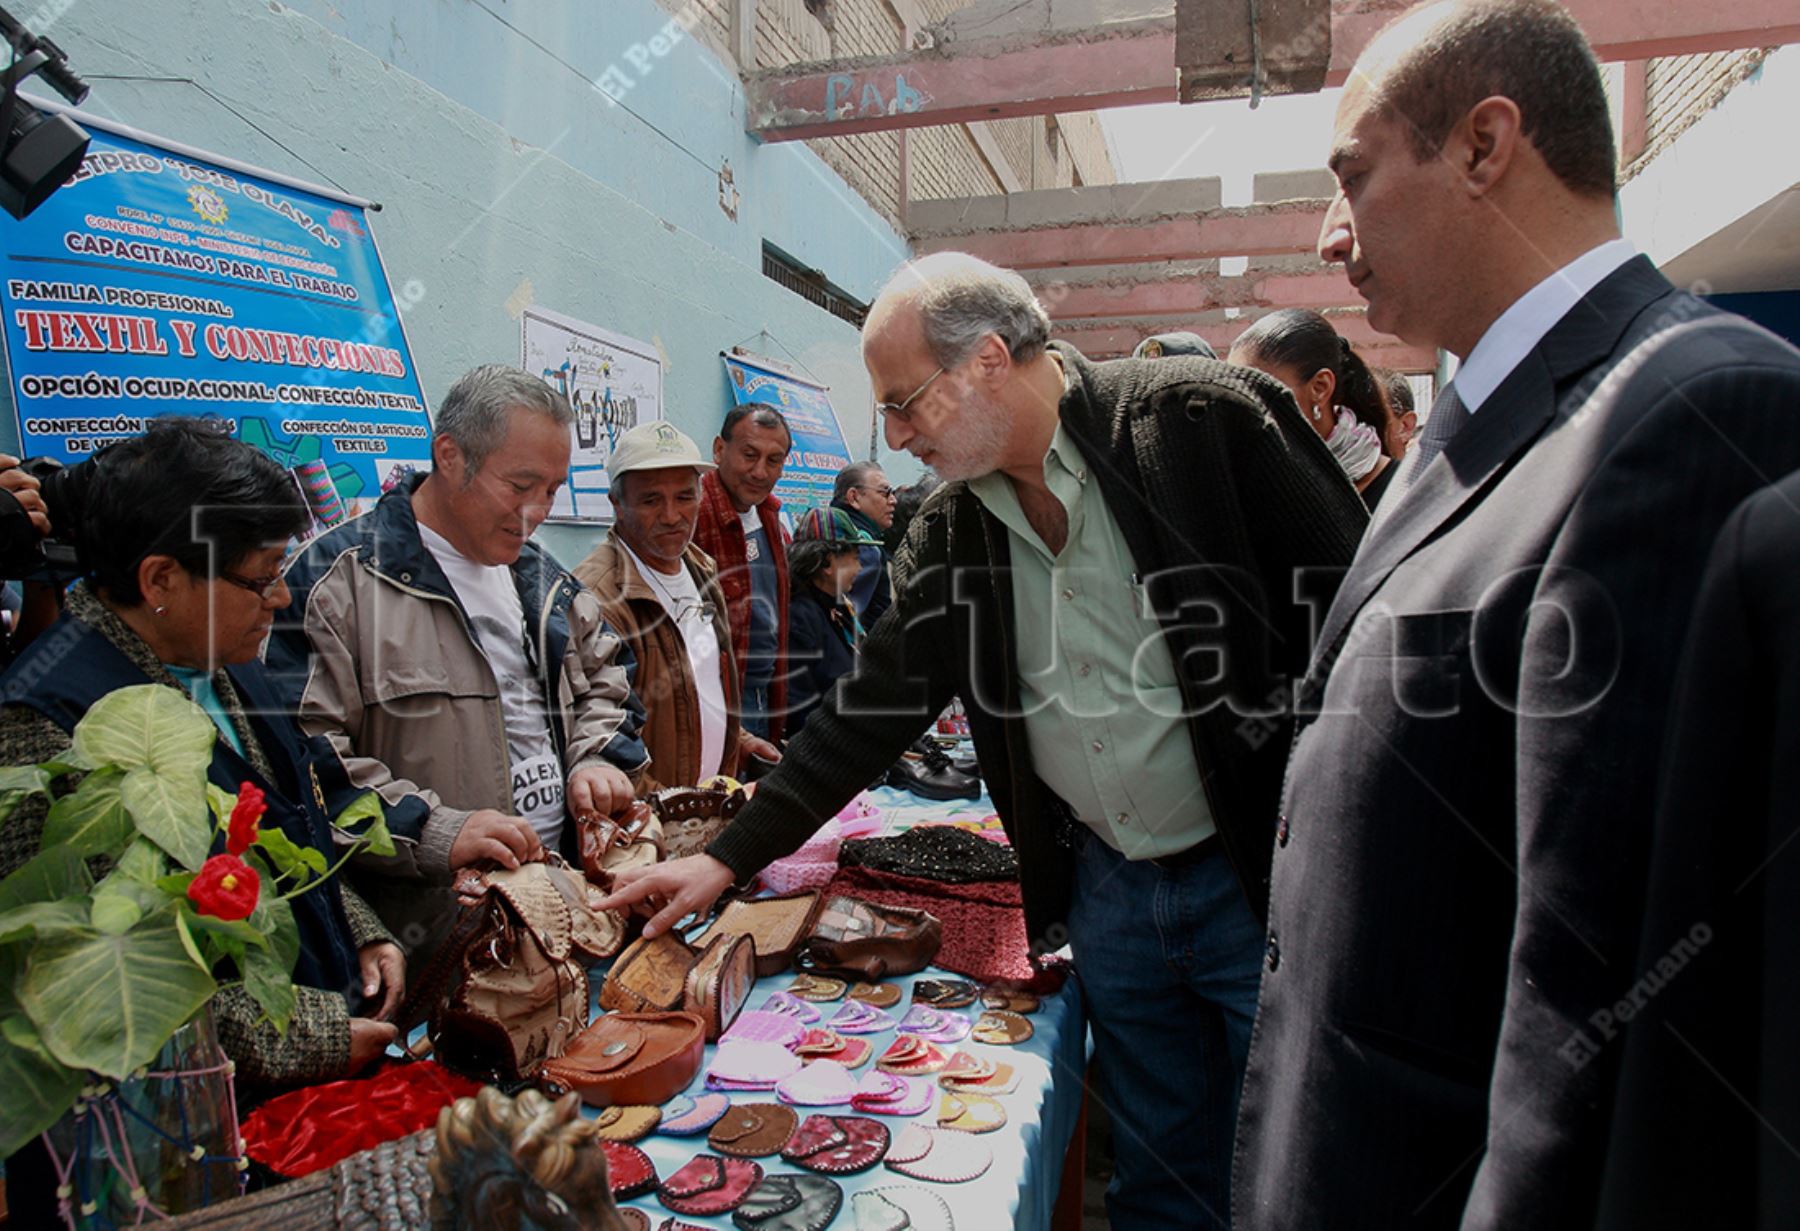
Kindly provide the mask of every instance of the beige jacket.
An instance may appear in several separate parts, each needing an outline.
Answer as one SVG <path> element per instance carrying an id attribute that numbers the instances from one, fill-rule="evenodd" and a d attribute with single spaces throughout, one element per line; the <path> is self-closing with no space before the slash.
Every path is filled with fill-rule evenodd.
<path id="1" fill-rule="evenodd" d="M 469 813 L 483 808 L 512 814 L 511 768 L 498 685 L 447 579 L 420 538 L 410 502 L 418 477 L 384 496 L 373 510 L 313 540 L 287 570 L 294 601 L 277 622 L 265 658 L 296 703 L 301 727 L 334 743 L 356 785 L 378 791 L 388 803 L 398 854 L 357 869 L 357 884 L 410 953 L 417 953 L 454 916 L 450 851 Z M 513 571 L 527 616 L 534 662 L 543 664 L 554 740 L 566 777 L 586 767 L 609 763 L 638 779 L 648 757 L 638 736 L 643 716 L 630 687 L 631 656 L 602 619 L 599 602 L 539 548 L 528 543 Z M 620 867 L 654 861 L 654 846 L 646 841 L 615 853 Z M 578 856 L 571 824 L 564 831 L 564 855 L 574 863 Z"/>

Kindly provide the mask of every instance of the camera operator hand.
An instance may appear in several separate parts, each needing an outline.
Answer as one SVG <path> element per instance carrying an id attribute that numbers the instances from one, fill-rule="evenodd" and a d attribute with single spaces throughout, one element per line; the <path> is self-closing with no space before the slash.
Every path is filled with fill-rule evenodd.
<path id="1" fill-rule="evenodd" d="M 38 479 L 20 469 L 20 459 L 0 453 L 0 490 L 8 493 L 28 517 L 33 528 L 40 537 L 50 535 L 51 527 L 47 507 L 40 493 Z"/>

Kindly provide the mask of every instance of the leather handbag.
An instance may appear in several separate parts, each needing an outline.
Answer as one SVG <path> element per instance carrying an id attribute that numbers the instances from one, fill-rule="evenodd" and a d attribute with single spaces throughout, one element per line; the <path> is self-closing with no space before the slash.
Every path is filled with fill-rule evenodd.
<path id="1" fill-rule="evenodd" d="M 657 853 L 658 862 L 662 857 L 662 843 L 657 837 L 652 823 L 655 813 L 644 801 L 633 801 L 620 817 L 582 817 L 575 820 L 582 871 L 590 882 L 606 890 L 612 889 L 613 875 L 606 867 L 607 858 L 617 849 L 640 843 L 652 843 Z"/>
<path id="2" fill-rule="evenodd" d="M 756 974 L 760 978 L 780 973 L 791 965 L 799 948 L 813 930 L 823 897 L 815 888 L 780 895 L 733 900 L 696 939 L 696 944 L 720 934 L 745 935 L 752 939 L 756 961 Z"/>
<path id="3" fill-rule="evenodd" d="M 671 788 L 653 793 L 647 801 L 661 823 L 664 859 L 672 860 L 703 852 L 742 808 L 747 798 L 745 791 L 693 787 L 689 788 Z"/>
<path id="4" fill-rule="evenodd" d="M 510 1083 L 532 1079 L 545 1061 L 557 1057 L 589 1020 L 588 965 L 617 953 L 625 938 L 622 914 L 593 910 L 601 894 L 554 858 L 512 869 L 467 870 L 456 880 L 457 893 L 474 904 L 464 907 L 452 931 L 421 972 L 397 1018 L 402 1031 L 425 1019 L 437 1058 L 449 1068 L 484 1081 Z"/>
<path id="5" fill-rule="evenodd" d="M 560 1056 L 545 1063 L 539 1070 L 539 1083 L 555 1097 L 573 1090 L 591 1107 L 662 1105 L 685 1088 L 700 1071 L 704 1050 L 704 1025 L 697 1015 L 685 1012 L 643 1014 L 611 1013 L 602 1016 L 573 1039 Z"/>
<path id="6" fill-rule="evenodd" d="M 812 931 L 796 955 L 796 965 L 804 970 L 873 981 L 887 977 L 915 973 L 930 964 L 942 944 L 942 925 L 937 918 L 921 910 L 879 904 L 841 894 L 826 899 L 816 918 Z"/>
<path id="7" fill-rule="evenodd" d="M 697 950 L 670 932 L 651 939 L 640 938 L 621 954 L 603 981 L 599 997 L 601 1006 L 610 1011 L 641 1012 L 684 1010 L 697 1014 L 704 1023 L 706 1041 L 716 1041 L 738 1016 L 747 1001 L 755 981 L 753 942 L 746 936 L 717 935 Z"/>

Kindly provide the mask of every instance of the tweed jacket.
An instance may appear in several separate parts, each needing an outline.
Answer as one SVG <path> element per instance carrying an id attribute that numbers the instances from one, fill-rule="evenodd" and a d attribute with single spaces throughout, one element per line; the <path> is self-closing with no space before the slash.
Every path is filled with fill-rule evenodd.
<path id="1" fill-rule="evenodd" d="M 1368 519 L 1356 492 L 1282 386 L 1257 371 L 1196 358 L 1089 362 L 1071 347 L 1055 343 L 1070 379 L 1058 411 L 1063 427 L 1077 441 L 1132 552 L 1144 600 L 1156 612 L 1177 673 L 1196 764 L 1222 844 L 1253 910 L 1264 911 L 1277 798 L 1289 735 L 1287 677 L 1304 669 L 1310 644 L 1310 613 L 1294 596 L 1328 602 Z M 935 491 L 915 518 L 894 561 L 894 603 L 864 640 L 855 671 L 829 690 L 777 767 L 709 851 L 743 877 L 792 850 L 899 756 L 954 695 L 962 698 L 991 796 L 1019 858 L 1027 927 L 1036 944 L 1052 950 L 1064 944 L 1074 861 L 1058 806 L 1033 769 L 1019 704 L 1007 532 L 962 481 Z"/>
<path id="2" fill-rule="evenodd" d="M 213 1002 L 220 1041 L 245 1080 L 253 1086 L 295 1086 L 346 1077 L 349 1060 L 348 1005 L 339 992 L 297 985 L 295 1013 L 285 1036 L 263 1020 L 261 1008 L 238 986 L 220 990 Z M 0 706 L 0 765 L 26 765 L 57 759 L 71 747 L 71 735 L 40 711 L 10 699 Z M 72 588 L 66 613 L 104 636 L 151 681 L 187 693 L 141 638 L 99 602 L 83 582 Z M 11 873 L 38 852 L 48 806 L 41 796 L 22 801 L 0 827 L 0 878 Z M 245 757 L 266 780 L 276 776 L 230 676 L 220 669 L 210 679 L 243 746 Z M 339 885 L 353 943 L 359 947 L 392 940 L 372 910 L 345 884 Z M 80 779 L 73 774 L 57 783 L 59 790 L 71 790 Z"/>

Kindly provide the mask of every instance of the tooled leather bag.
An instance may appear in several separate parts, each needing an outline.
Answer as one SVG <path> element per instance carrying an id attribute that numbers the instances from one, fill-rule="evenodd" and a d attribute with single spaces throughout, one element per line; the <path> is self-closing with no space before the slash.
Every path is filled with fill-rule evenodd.
<path id="1" fill-rule="evenodd" d="M 637 1013 L 683 1010 L 696 1014 L 704 1023 L 706 1041 L 716 1041 L 743 1010 L 756 978 L 754 945 L 748 936 L 717 935 L 697 950 L 672 933 L 663 933 L 651 939 L 640 938 L 618 956 L 601 987 L 599 1001 L 604 1010 Z"/>
<path id="2" fill-rule="evenodd" d="M 644 832 L 655 815 L 651 807 L 643 802 L 634 800 L 620 817 L 577 817 L 576 825 L 582 871 L 587 880 L 604 889 L 611 890 L 613 875 L 605 869 L 605 860 L 614 849 L 642 841 L 656 841 Z M 658 842 L 659 861 L 662 857 L 662 845 Z"/>
<path id="3" fill-rule="evenodd" d="M 791 965 L 800 946 L 812 931 L 821 905 L 821 893 L 814 888 L 779 895 L 733 900 L 696 939 L 696 943 L 704 943 L 716 935 L 745 935 L 751 938 L 756 956 L 756 973 L 759 978 L 777 974 Z"/>
<path id="4" fill-rule="evenodd" d="M 795 963 L 800 970 L 850 977 L 871 982 L 924 969 L 937 954 L 943 940 L 940 920 L 923 910 L 883 905 L 844 895 L 831 895 L 820 908 L 812 932 L 796 954 Z"/>
<path id="5" fill-rule="evenodd" d="M 586 967 L 619 951 L 625 937 L 622 915 L 592 909 L 602 895 L 553 856 L 547 862 L 522 864 L 518 869 L 465 870 L 456 883 L 457 892 L 475 903 L 464 907 L 453 930 L 418 977 L 397 1019 L 403 1031 L 426 1019 L 437 1060 L 454 1070 L 485 1081 L 509 1084 L 532 1079 L 545 1060 L 557 1057 L 589 1020 L 589 986 Z"/>
<path id="6" fill-rule="evenodd" d="M 661 823 L 664 860 L 672 860 L 703 852 L 706 848 L 741 810 L 747 798 L 745 792 L 697 788 L 669 788 L 652 794 L 647 801 Z"/>
<path id="7" fill-rule="evenodd" d="M 614 1012 L 602 1016 L 573 1039 L 560 1057 L 547 1061 L 539 1070 L 539 1082 L 554 1096 L 573 1090 L 590 1106 L 657 1106 L 674 1097 L 697 1076 L 703 1061 L 705 1026 L 697 1015 L 684 1012 L 636 1014 Z"/>

